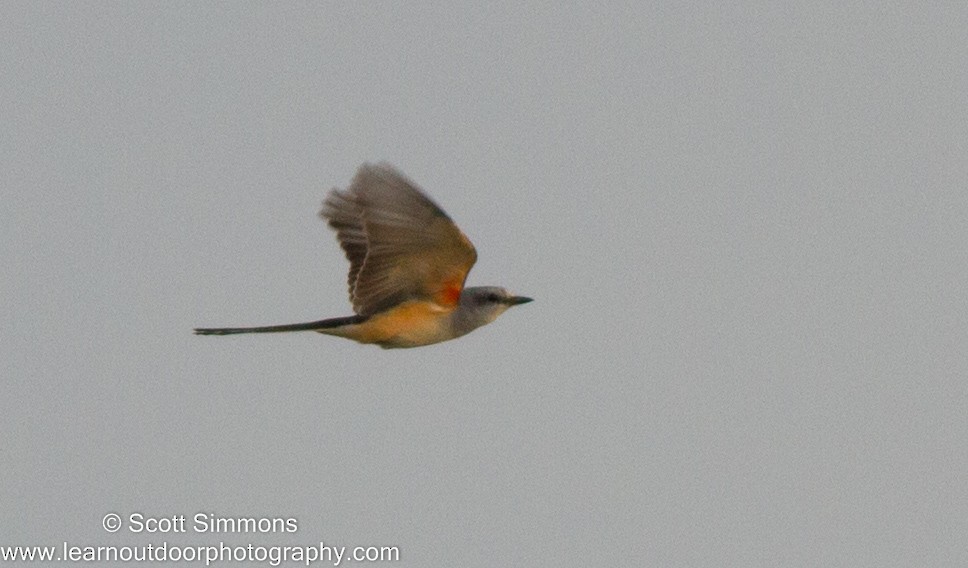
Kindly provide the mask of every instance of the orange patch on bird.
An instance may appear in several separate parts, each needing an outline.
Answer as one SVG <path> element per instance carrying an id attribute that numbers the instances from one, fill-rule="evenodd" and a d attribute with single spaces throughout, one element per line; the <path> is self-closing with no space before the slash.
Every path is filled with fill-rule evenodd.
<path id="1" fill-rule="evenodd" d="M 453 280 L 449 282 L 446 282 L 438 295 L 438 303 L 445 306 L 456 306 L 459 301 L 462 289 L 461 281 Z"/>

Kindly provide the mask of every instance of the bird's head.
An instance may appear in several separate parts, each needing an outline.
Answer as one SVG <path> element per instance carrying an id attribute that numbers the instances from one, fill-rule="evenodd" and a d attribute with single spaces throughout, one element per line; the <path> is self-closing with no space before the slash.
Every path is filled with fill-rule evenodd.
<path id="1" fill-rule="evenodd" d="M 460 298 L 460 305 L 458 310 L 466 318 L 466 322 L 476 327 L 492 322 L 509 308 L 513 306 L 531 302 L 532 298 L 514 295 L 504 288 L 492 286 L 465 287 Z"/>

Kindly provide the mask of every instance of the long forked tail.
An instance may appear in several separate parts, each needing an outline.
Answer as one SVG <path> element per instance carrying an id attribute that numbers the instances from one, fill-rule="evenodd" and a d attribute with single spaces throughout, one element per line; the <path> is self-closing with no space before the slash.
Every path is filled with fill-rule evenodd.
<path id="1" fill-rule="evenodd" d="M 194 333 L 200 335 L 225 335 L 249 333 L 260 333 L 283 332 L 317 330 L 329 329 L 362 322 L 365 318 L 358 316 L 349 316 L 302 323 L 267 326 L 253 327 L 219 328 L 195 328 Z"/>

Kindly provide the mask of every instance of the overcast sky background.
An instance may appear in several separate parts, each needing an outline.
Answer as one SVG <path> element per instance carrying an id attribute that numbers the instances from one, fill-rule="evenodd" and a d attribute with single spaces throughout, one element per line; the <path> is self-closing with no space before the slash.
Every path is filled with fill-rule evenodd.
<path id="1" fill-rule="evenodd" d="M 399 546 L 404 566 L 938 566 L 968 564 L 968 97 L 968 7 L 925 3 L 685 5 L 373 3 L 3 3 L 0 7 L 0 280 L 3 316 L 0 322 L 0 545 L 217 544 Z M 468 284 L 498 284 L 537 300 L 456 341 L 413 350 L 383 350 L 313 333 L 226 337 L 194 337 L 194 326 L 278 324 L 349 314 L 345 258 L 316 212 L 330 187 L 347 185 L 361 162 L 392 162 L 432 196 L 474 242 L 480 255 Z M 295 517 L 299 532 L 285 535 L 107 534 L 100 519 L 109 512 L 158 516 Z"/>

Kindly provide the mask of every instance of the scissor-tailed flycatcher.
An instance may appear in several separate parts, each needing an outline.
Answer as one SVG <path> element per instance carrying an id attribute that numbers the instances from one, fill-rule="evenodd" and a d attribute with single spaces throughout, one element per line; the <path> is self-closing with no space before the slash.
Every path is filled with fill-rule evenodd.
<path id="1" fill-rule="evenodd" d="M 196 328 L 195 334 L 218 335 L 309 330 L 390 348 L 417 347 L 456 338 L 493 321 L 511 306 L 531 302 L 530 298 L 513 295 L 501 287 L 464 287 L 465 278 L 476 260 L 475 248 L 442 209 L 390 165 L 363 164 L 347 190 L 332 189 L 320 214 L 336 232 L 338 240 L 350 263 L 349 282 L 350 299 L 356 315 L 295 324 L 239 328 Z"/>

